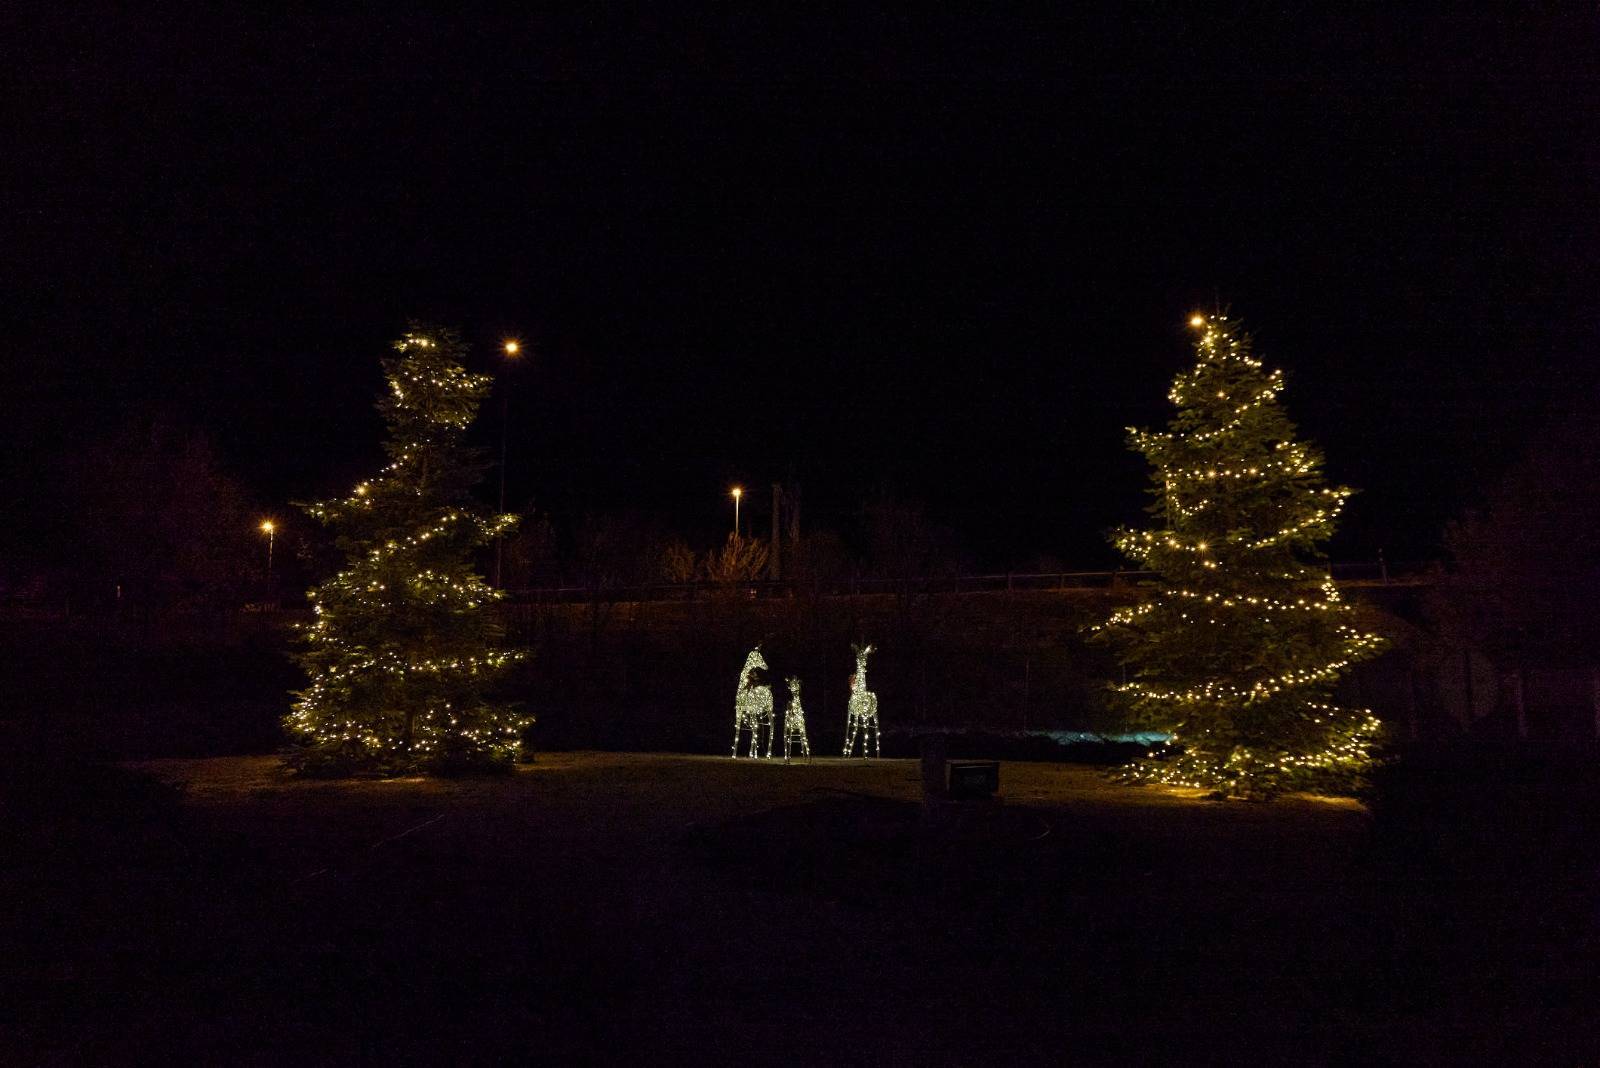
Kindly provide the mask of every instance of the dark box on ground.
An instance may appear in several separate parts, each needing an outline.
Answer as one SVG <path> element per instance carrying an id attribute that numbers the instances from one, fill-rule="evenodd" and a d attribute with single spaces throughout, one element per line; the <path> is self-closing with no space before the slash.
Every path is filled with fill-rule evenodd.
<path id="1" fill-rule="evenodd" d="M 997 793 L 999 784 L 999 761 L 951 761 L 948 766 L 948 790 L 950 798 L 967 799 L 992 797 Z"/>

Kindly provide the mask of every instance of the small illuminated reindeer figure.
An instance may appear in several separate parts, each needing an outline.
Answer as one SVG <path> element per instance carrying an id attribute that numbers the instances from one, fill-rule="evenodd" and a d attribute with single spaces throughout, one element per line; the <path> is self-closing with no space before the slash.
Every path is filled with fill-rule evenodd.
<path id="1" fill-rule="evenodd" d="M 786 682 L 790 697 L 784 713 L 784 761 L 789 761 L 794 743 L 797 739 L 803 755 L 809 761 L 810 757 L 807 731 L 800 693 L 801 680 L 796 676 L 788 676 Z"/>
<path id="2" fill-rule="evenodd" d="M 757 683 L 754 677 L 757 672 L 765 672 L 768 666 L 758 645 L 749 652 L 742 670 L 735 699 L 735 733 L 732 756 L 737 759 L 741 731 L 750 730 L 749 757 L 758 757 L 759 739 L 764 730 L 766 738 L 766 757 L 770 758 L 773 740 L 774 716 L 773 698 L 770 686 Z"/>
<path id="3" fill-rule="evenodd" d="M 875 648 L 872 644 L 852 645 L 856 655 L 856 673 L 850 678 L 851 694 L 848 704 L 848 729 L 844 752 L 845 757 L 851 757 L 859 732 L 862 742 L 862 758 L 879 755 L 879 725 L 876 694 L 866 689 L 866 658 Z"/>

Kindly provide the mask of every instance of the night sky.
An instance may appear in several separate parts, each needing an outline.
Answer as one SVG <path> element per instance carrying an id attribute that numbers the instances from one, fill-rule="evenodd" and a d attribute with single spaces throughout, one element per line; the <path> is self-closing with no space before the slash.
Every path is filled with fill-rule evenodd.
<path id="1" fill-rule="evenodd" d="M 568 521 L 588 509 L 641 509 L 703 544 L 729 523 L 728 485 L 744 483 L 760 506 L 774 478 L 801 483 L 807 523 L 843 526 L 865 497 L 882 489 L 925 502 L 981 566 L 1025 566 L 1044 553 L 1072 566 L 1109 566 L 1104 529 L 1139 519 L 1144 476 L 1121 428 L 1165 421 L 1167 381 L 1189 360 L 1186 315 L 1221 302 L 1249 325 L 1268 364 L 1286 368 L 1288 411 L 1327 452 L 1331 477 L 1359 488 L 1332 554 L 1341 560 L 1434 554 L 1443 523 L 1514 457 L 1548 405 L 1586 381 L 1600 335 L 1596 20 L 1300 19 L 1270 25 L 1167 17 L 1072 22 L 855 19 L 777 26 L 726 13 L 708 22 L 445 22 L 389 12 L 328 21 L 233 14 L 155 18 L 88 8 L 21 28 L 5 65 L 6 364 L 2 440 L 18 532 L 51 507 L 47 457 L 126 417 L 161 411 L 208 431 L 264 510 L 346 489 L 378 463 L 378 360 L 411 317 L 460 327 L 487 371 L 508 334 L 534 350 L 512 383 L 510 497 Z M 487 445 L 498 431 L 498 400 L 476 432 Z"/>

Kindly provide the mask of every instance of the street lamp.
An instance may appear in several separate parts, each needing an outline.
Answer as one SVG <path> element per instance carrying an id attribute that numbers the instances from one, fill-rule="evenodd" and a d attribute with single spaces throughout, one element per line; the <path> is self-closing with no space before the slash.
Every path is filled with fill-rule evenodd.
<path id="1" fill-rule="evenodd" d="M 508 376 L 503 384 L 502 395 L 501 447 L 499 470 L 499 512 L 503 515 L 505 511 L 505 493 L 510 380 Z M 495 575 L 494 586 L 502 588 L 503 534 L 497 534 L 496 541 Z M 515 339 L 506 339 L 503 343 L 503 353 L 508 360 L 515 360 L 521 352 L 520 342 Z"/>
<path id="2" fill-rule="evenodd" d="M 731 491 L 735 506 L 735 521 L 734 532 L 737 537 L 739 534 L 739 506 L 743 491 L 741 487 L 734 486 Z"/>
<path id="3" fill-rule="evenodd" d="M 270 519 L 261 521 L 260 530 L 268 535 L 269 543 L 267 566 L 267 584 L 270 592 L 272 572 L 273 552 L 275 533 L 275 523 Z"/>

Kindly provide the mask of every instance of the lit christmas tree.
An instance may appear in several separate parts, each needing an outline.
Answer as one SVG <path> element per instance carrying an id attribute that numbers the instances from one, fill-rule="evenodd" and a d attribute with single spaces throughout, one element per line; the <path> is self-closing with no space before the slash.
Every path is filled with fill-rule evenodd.
<path id="1" fill-rule="evenodd" d="M 1295 429 L 1278 401 L 1283 372 L 1264 369 L 1235 323 L 1220 314 L 1190 320 L 1200 332 L 1195 366 L 1177 376 L 1168 397 L 1178 409 L 1165 434 L 1130 429 L 1131 444 L 1153 467 L 1151 512 L 1157 529 L 1117 531 L 1112 540 L 1128 558 L 1159 577 L 1139 604 L 1116 611 L 1099 630 L 1121 650 L 1131 680 L 1116 687 L 1138 722 L 1171 732 L 1182 755 L 1136 765 L 1135 778 L 1214 789 L 1221 796 L 1255 798 L 1290 790 L 1348 791 L 1360 782 L 1381 725 L 1369 710 L 1335 706 L 1330 695 L 1349 666 L 1380 651 L 1383 640 L 1358 629 L 1321 561 L 1318 543 L 1329 538 L 1349 490 L 1325 485 L 1320 450 L 1295 438 Z"/>
<path id="2" fill-rule="evenodd" d="M 483 474 L 483 464 L 461 439 L 492 383 L 488 376 L 468 373 L 461 364 L 466 348 L 451 331 L 413 326 L 383 365 L 389 388 L 377 405 L 388 427 L 388 464 L 376 478 L 356 486 L 348 497 L 305 506 L 309 514 L 335 530 L 349 566 L 310 593 L 317 619 L 306 628 L 300 662 L 310 678 L 286 723 L 302 745 L 291 761 L 305 770 L 333 773 L 368 769 L 393 773 L 466 770 L 507 764 L 513 759 L 530 718 L 488 698 L 492 682 L 518 654 L 498 648 L 500 629 L 489 608 L 499 595 L 472 569 L 471 552 L 514 526 L 516 516 L 488 516 L 470 503 L 469 492 Z"/>

